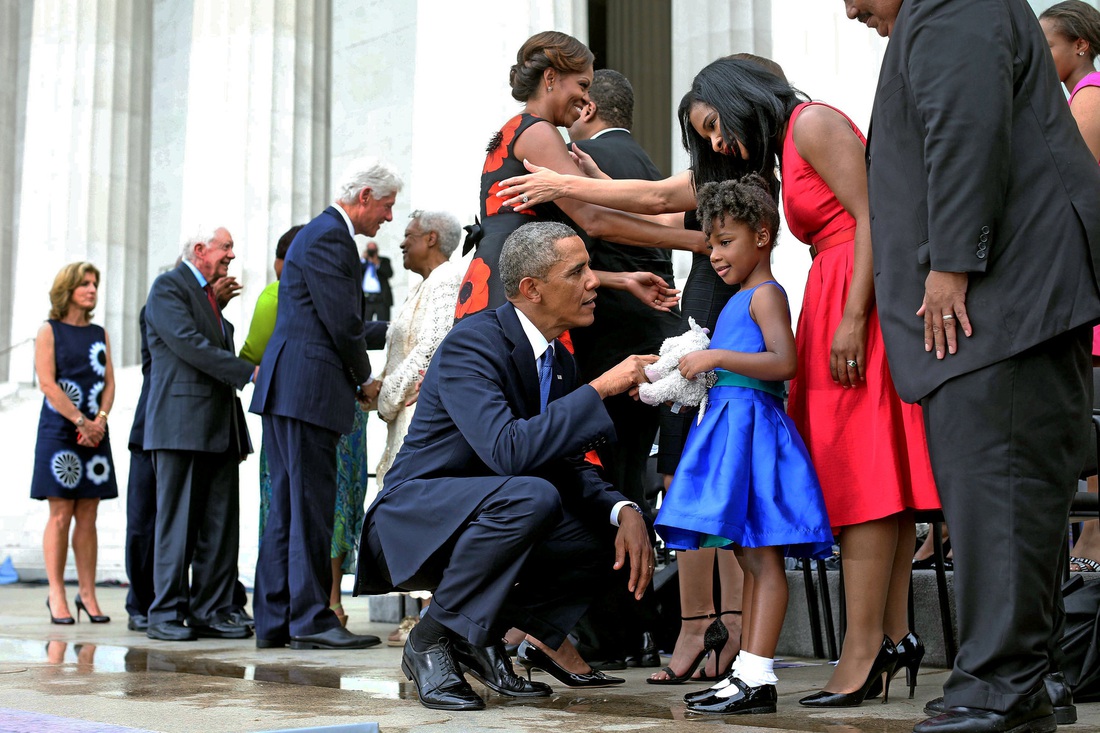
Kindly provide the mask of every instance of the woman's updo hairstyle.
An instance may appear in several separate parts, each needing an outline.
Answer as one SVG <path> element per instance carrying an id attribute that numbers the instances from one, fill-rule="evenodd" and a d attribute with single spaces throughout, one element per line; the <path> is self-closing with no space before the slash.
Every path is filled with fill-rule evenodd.
<path id="1" fill-rule="evenodd" d="M 1040 19 L 1048 19 L 1054 22 L 1056 30 L 1071 41 L 1082 39 L 1089 43 L 1089 59 L 1094 60 L 1100 53 L 1100 11 L 1088 4 L 1079 0 L 1068 0 L 1055 4 L 1041 13 Z"/>
<path id="2" fill-rule="evenodd" d="M 509 80 L 513 98 L 521 102 L 527 102 L 542 85 L 543 72 L 548 68 L 553 68 L 563 73 L 579 73 L 593 65 L 594 56 L 587 46 L 572 36 L 557 31 L 545 31 L 537 34 L 528 39 L 517 53 L 517 63 L 511 67 Z"/>

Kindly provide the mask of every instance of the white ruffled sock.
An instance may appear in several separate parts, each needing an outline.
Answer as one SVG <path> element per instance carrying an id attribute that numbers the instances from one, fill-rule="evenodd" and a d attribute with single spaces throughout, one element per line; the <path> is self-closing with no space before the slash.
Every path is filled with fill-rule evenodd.
<path id="1" fill-rule="evenodd" d="M 739 654 L 735 665 L 736 677 L 750 687 L 758 687 L 764 685 L 775 685 L 778 681 L 774 671 L 774 659 L 762 657 L 742 650 Z M 717 697 L 727 697 L 737 693 L 737 687 L 732 685 L 716 692 Z"/>

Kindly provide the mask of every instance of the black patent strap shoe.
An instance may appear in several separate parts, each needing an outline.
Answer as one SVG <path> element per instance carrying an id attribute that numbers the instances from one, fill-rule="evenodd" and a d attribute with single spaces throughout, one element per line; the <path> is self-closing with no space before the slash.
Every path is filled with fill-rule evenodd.
<path id="1" fill-rule="evenodd" d="M 754 687 L 748 685 L 737 677 L 732 677 L 730 685 L 715 691 L 712 695 L 688 704 L 687 711 L 695 713 L 730 715 L 735 714 L 763 714 L 776 712 L 777 693 L 774 685 L 767 684 Z"/>
<path id="2" fill-rule="evenodd" d="M 453 656 L 462 671 L 467 672 L 487 687 L 500 694 L 515 697 L 544 697 L 552 694 L 551 688 L 544 683 L 526 680 L 516 675 L 511 662 L 502 643 L 486 647 L 475 646 L 464 639 L 458 639 L 453 642 Z"/>
<path id="3" fill-rule="evenodd" d="M 949 707 L 942 713 L 917 724 L 914 728 L 914 733 L 1055 733 L 1057 726 L 1054 710 L 1044 685 L 1040 685 L 1010 710 L 1003 712 L 967 707 Z"/>
<path id="4" fill-rule="evenodd" d="M 412 647 L 411 634 L 404 647 L 401 667 L 407 678 L 415 683 L 420 703 L 427 708 L 460 711 L 485 709 L 485 703 L 474 691 L 459 671 L 452 653 L 451 641 L 443 637 L 420 653 Z"/>

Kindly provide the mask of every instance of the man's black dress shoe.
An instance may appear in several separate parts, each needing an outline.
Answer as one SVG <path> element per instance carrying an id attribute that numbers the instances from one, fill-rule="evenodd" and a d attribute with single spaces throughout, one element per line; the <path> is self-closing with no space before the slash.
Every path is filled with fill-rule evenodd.
<path id="1" fill-rule="evenodd" d="M 129 617 L 127 625 L 128 629 L 132 631 L 147 631 L 149 624 L 147 615 L 136 614 Z"/>
<path id="2" fill-rule="evenodd" d="M 1077 709 L 1073 702 L 1072 693 L 1061 671 L 1044 675 L 1044 685 L 1052 703 L 1057 725 L 1070 725 L 1077 722 Z M 943 697 L 937 697 L 927 703 L 923 711 L 933 717 L 942 714 L 947 710 Z"/>
<path id="3" fill-rule="evenodd" d="M 594 670 L 599 671 L 618 671 L 625 670 L 628 665 L 625 659 L 604 659 L 589 662 L 589 666 Z"/>
<path id="4" fill-rule="evenodd" d="M 707 697 L 688 704 L 687 708 L 689 712 L 713 714 L 760 714 L 776 712 L 777 693 L 774 685 L 768 684 L 752 687 L 736 677 L 730 677 L 731 684 Z M 730 692 L 732 687 L 735 691 L 727 696 L 720 696 Z"/>
<path id="5" fill-rule="evenodd" d="M 526 680 L 517 676 L 502 643 L 487 647 L 478 647 L 463 639 L 455 639 L 452 644 L 452 655 L 461 670 L 470 674 L 487 687 L 501 694 L 514 697 L 544 697 L 552 694 L 551 688 L 544 683 Z"/>
<path id="6" fill-rule="evenodd" d="M 289 638 L 285 638 L 265 639 L 257 637 L 256 644 L 257 649 L 282 648 L 286 647 L 289 642 Z"/>
<path id="7" fill-rule="evenodd" d="M 412 647 L 412 634 L 405 643 L 402 658 L 401 667 L 407 678 L 415 683 L 420 703 L 427 708 L 460 711 L 485 709 L 485 704 L 459 672 L 457 663 L 452 653 L 451 641 L 445 637 L 426 647 L 422 653 Z"/>
<path id="8" fill-rule="evenodd" d="M 1054 710 L 1045 686 L 1039 686 L 1012 709 L 1002 712 L 970 707 L 950 707 L 940 714 L 914 726 L 914 733 L 1055 733 L 1057 726 Z"/>
<path id="9" fill-rule="evenodd" d="M 146 629 L 146 633 L 149 638 L 168 641 L 187 641 L 196 640 L 198 637 L 194 630 L 186 626 L 180 621 L 174 620 L 158 623 L 150 623 Z"/>
<path id="10" fill-rule="evenodd" d="M 349 649 L 362 649 L 379 645 L 381 641 L 378 636 L 368 635 L 356 635 L 339 626 L 319 633 L 308 635 L 291 637 L 290 645 L 291 649 L 326 649 L 330 650 Z"/>
<path id="11" fill-rule="evenodd" d="M 215 619 L 213 623 L 208 624 L 194 623 L 189 624 L 199 638 L 245 639 L 252 636 L 252 629 L 246 626 L 236 624 L 227 619 Z"/>
<path id="12" fill-rule="evenodd" d="M 626 667 L 635 668 L 653 668 L 661 666 L 661 659 L 656 645 L 650 632 L 643 632 L 642 645 L 639 651 L 635 655 L 627 656 L 625 660 Z"/>
<path id="13" fill-rule="evenodd" d="M 245 626 L 254 630 L 255 624 L 253 617 L 242 608 L 236 608 L 225 615 L 226 619 L 236 625 Z"/>

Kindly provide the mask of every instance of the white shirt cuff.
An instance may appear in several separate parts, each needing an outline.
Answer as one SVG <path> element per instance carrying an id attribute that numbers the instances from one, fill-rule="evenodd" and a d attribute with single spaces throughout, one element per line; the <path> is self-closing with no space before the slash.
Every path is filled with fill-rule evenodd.
<path id="1" fill-rule="evenodd" d="M 611 524 L 616 527 L 620 526 L 618 519 L 621 509 L 634 503 L 630 501 L 620 501 L 613 506 L 611 514 Z"/>

